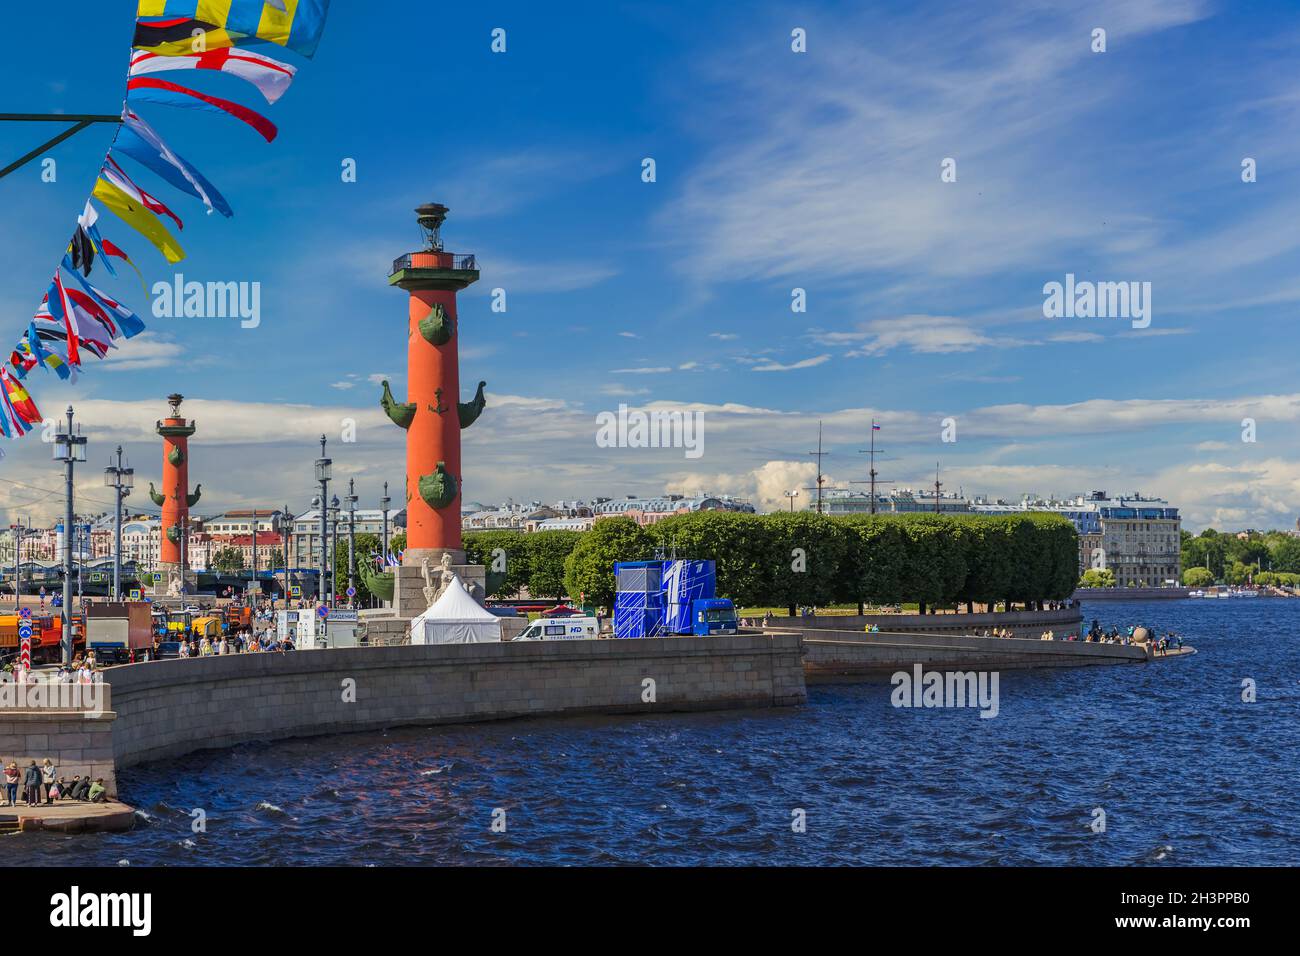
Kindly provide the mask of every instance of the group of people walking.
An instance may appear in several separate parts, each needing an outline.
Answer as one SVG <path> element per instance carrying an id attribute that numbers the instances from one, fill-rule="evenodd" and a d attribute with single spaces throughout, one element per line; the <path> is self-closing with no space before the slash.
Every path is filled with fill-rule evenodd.
<path id="1" fill-rule="evenodd" d="M 180 641 L 179 656 L 185 658 L 219 656 L 247 653 L 278 652 L 291 651 L 295 649 L 293 643 L 287 639 L 277 640 L 267 631 L 259 636 L 251 635 L 223 635 L 217 640 L 205 637 L 198 641 Z"/>
<path id="2" fill-rule="evenodd" d="M 32 759 L 27 767 L 21 769 L 15 760 L 11 760 L 3 769 L 3 778 L 5 805 L 12 807 L 17 806 L 20 790 L 26 808 L 53 804 L 57 800 L 74 800 L 98 803 L 107 801 L 107 793 L 102 776 L 92 782 L 89 776 L 76 775 L 70 782 L 66 777 L 59 777 L 57 769 L 48 757 L 40 766 Z"/>

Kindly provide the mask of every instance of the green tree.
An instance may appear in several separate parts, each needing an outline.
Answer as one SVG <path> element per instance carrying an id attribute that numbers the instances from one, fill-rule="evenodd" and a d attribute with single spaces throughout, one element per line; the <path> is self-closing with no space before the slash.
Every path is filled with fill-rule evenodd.
<path id="1" fill-rule="evenodd" d="M 219 549 L 212 557 L 210 563 L 214 571 L 225 573 L 231 573 L 243 570 L 244 566 L 244 558 L 242 550 L 226 546 Z"/>
<path id="2" fill-rule="evenodd" d="M 1258 567 L 1254 565 L 1247 565 L 1239 561 L 1235 561 L 1228 569 L 1225 579 L 1229 585 L 1241 585 L 1249 583 L 1254 573 L 1258 572 Z"/>
<path id="3" fill-rule="evenodd" d="M 482 564 L 487 570 L 487 595 L 493 597 L 516 597 L 528 583 L 531 566 L 531 540 L 533 536 L 519 531 L 505 530 L 472 531 L 463 536 L 468 561 L 473 564 Z"/>
<path id="4" fill-rule="evenodd" d="M 1215 580 L 1214 575 L 1207 569 L 1203 567 L 1189 567 L 1183 573 L 1183 584 L 1188 587 L 1197 588 L 1203 588 L 1214 584 Z"/>
<path id="5" fill-rule="evenodd" d="M 566 592 L 565 576 L 567 559 L 583 537 L 583 532 L 565 530 L 536 531 L 528 535 L 528 590 L 532 597 L 562 599 Z"/>
<path id="6" fill-rule="evenodd" d="M 959 540 L 965 552 L 967 575 L 958 598 L 967 603 L 969 611 L 975 603 L 992 606 L 1010 592 L 1014 566 L 1014 556 L 1008 539 L 1012 522 L 1005 516 L 961 516 L 954 518 Z"/>
<path id="7" fill-rule="evenodd" d="M 357 605 L 367 606 L 373 601 L 373 597 L 366 585 L 359 570 L 363 561 L 371 561 L 380 551 L 381 541 L 378 534 L 367 532 L 355 534 L 355 553 L 358 571 L 352 580 L 357 593 L 353 600 Z M 349 568 L 347 536 L 341 533 L 338 545 L 333 556 L 333 563 L 337 593 L 345 596 L 348 585 Z"/>
<path id="8" fill-rule="evenodd" d="M 700 511 L 674 515 L 652 525 L 647 534 L 665 556 L 715 561 L 718 595 L 731 598 L 739 607 L 770 603 L 769 588 L 774 551 L 769 541 L 772 515 L 764 516 L 738 512 L 716 511 Z"/>
<path id="9" fill-rule="evenodd" d="M 763 574 L 764 604 L 785 605 L 792 617 L 799 606 L 824 606 L 842 598 L 846 590 L 843 584 L 844 570 L 849 560 L 850 548 L 857 545 L 856 537 L 848 526 L 838 519 L 810 512 L 789 513 L 778 512 L 765 516 L 764 553 L 758 557 Z"/>
<path id="10" fill-rule="evenodd" d="M 1082 576 L 1079 582 L 1080 587 L 1095 588 L 1113 588 L 1116 584 L 1114 572 L 1108 569 L 1088 569 Z"/>
<path id="11" fill-rule="evenodd" d="M 1271 558 L 1270 550 L 1261 536 L 1254 536 L 1243 539 L 1234 537 L 1227 539 L 1226 555 L 1229 560 L 1247 565 L 1261 564 Z"/>
<path id="12" fill-rule="evenodd" d="M 909 559 L 908 538 L 900 515 L 854 515 L 841 519 L 851 534 L 849 558 L 844 572 L 844 586 L 858 601 L 878 605 L 901 604 L 910 599 L 906 592 L 907 563 Z"/>
<path id="13" fill-rule="evenodd" d="M 654 543 L 650 536 L 630 518 L 616 517 L 597 520 L 590 531 L 585 532 L 565 561 L 565 584 L 567 592 L 575 599 L 609 608 L 613 608 L 615 591 L 614 564 L 621 561 L 649 560 L 653 557 Z"/>
<path id="14" fill-rule="evenodd" d="M 1270 556 L 1272 570 L 1281 572 L 1300 573 L 1300 538 L 1289 536 L 1277 544 Z"/>
<path id="15" fill-rule="evenodd" d="M 956 601 L 965 583 L 967 570 L 964 549 L 955 542 L 958 525 L 950 516 L 915 514 L 903 516 L 907 554 L 902 586 L 909 599 L 918 602 L 920 613 L 926 613 L 928 607 Z"/>

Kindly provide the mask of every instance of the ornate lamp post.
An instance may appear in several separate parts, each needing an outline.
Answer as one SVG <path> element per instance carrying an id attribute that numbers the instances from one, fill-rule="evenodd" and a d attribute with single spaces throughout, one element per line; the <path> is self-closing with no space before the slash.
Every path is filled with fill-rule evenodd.
<path id="1" fill-rule="evenodd" d="M 121 600 L 121 570 L 122 524 L 122 501 L 133 491 L 134 473 L 133 468 L 123 467 L 123 449 L 119 445 L 116 450 L 116 465 L 111 464 L 105 471 L 105 485 L 115 489 L 114 549 L 113 550 L 114 562 L 112 592 L 112 599 L 116 602 Z"/>
<path id="2" fill-rule="evenodd" d="M 63 634 L 62 659 L 64 664 L 71 664 L 73 650 L 73 641 L 71 616 L 74 521 L 74 467 L 77 462 L 86 462 L 86 449 L 87 439 L 80 434 L 80 425 L 74 429 L 74 411 L 71 405 L 66 410 L 66 426 L 60 423 L 53 447 L 53 459 L 65 463 L 65 505 L 64 530 L 62 630 Z"/>
<path id="3" fill-rule="evenodd" d="M 327 539 L 327 521 L 326 508 L 328 500 L 328 484 L 332 475 L 332 460 L 326 456 L 326 437 L 323 433 L 320 438 L 321 455 L 315 462 L 315 476 L 320 488 L 319 497 L 313 500 L 313 507 L 319 507 L 320 526 L 319 600 L 322 605 L 326 603 L 326 561 Z"/>

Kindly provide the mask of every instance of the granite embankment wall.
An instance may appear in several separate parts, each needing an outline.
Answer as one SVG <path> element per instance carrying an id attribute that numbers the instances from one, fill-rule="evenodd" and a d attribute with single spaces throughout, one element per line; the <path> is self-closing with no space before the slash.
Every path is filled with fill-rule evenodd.
<path id="1" fill-rule="evenodd" d="M 1102 601 L 1139 601 L 1184 599 L 1188 597 L 1192 589 L 1188 587 L 1138 588 L 1116 588 L 1080 588 L 1075 591 L 1073 597 L 1079 600 Z"/>
<path id="2" fill-rule="evenodd" d="M 947 634 L 933 634 L 845 631 L 818 628 L 784 632 L 803 636 L 804 667 L 807 680 L 843 678 L 907 670 L 918 662 L 927 667 L 969 670 L 1003 670 L 1042 667 L 1066 667 L 1147 662 L 1148 658 L 1144 648 L 1135 646 L 1009 638 L 986 638 Z"/>
<path id="3" fill-rule="evenodd" d="M 609 640 L 358 648 L 166 661 L 115 668 L 109 674 L 116 720 L 112 722 L 112 748 L 117 768 L 250 741 L 369 730 L 404 725 L 426 725 L 557 714 L 654 712 L 797 705 L 807 701 L 798 634 L 707 638 L 681 637 L 625 641 Z M 654 702 L 643 702 L 647 678 L 654 681 Z"/>
<path id="4" fill-rule="evenodd" d="M 855 615 L 831 615 L 808 617 L 773 617 L 770 628 L 809 631 L 823 629 L 842 631 L 861 631 L 873 624 L 892 633 L 959 634 L 969 635 L 979 630 L 999 628 L 1012 630 L 1017 637 L 1039 638 L 1044 630 L 1051 630 L 1061 636 L 1080 627 L 1082 617 L 1079 608 L 1048 611 L 1020 611 L 1008 613 L 895 614 Z"/>
<path id="5" fill-rule="evenodd" d="M 39 765 L 48 757 L 55 763 L 59 776 L 72 780 L 74 776 L 103 777 L 110 793 L 116 792 L 113 740 L 114 714 L 109 710 L 99 714 L 42 711 L 24 712 L 0 711 L 0 762 L 7 763 L 15 759 L 23 769 L 34 759 Z"/>

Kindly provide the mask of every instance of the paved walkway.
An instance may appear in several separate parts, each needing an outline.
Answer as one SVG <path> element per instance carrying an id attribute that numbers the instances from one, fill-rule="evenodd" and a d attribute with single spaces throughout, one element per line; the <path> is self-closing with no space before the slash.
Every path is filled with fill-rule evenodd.
<path id="1" fill-rule="evenodd" d="M 133 808 L 119 802 L 95 803 L 71 801 L 59 801 L 54 804 L 35 807 L 0 805 L 0 833 L 46 829 L 72 833 L 93 832 L 118 832 L 132 829 L 135 821 Z"/>

